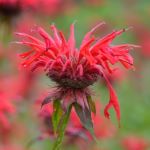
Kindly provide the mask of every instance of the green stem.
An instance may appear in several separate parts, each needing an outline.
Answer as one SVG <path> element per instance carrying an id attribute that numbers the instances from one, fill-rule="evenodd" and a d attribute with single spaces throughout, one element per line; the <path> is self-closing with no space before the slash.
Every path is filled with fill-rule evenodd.
<path id="1" fill-rule="evenodd" d="M 70 105 L 68 109 L 65 113 L 62 118 L 61 125 L 59 128 L 58 135 L 58 136 L 54 144 L 53 150 L 60 150 L 63 139 L 65 132 L 66 127 L 69 119 L 72 107 L 72 105 Z"/>

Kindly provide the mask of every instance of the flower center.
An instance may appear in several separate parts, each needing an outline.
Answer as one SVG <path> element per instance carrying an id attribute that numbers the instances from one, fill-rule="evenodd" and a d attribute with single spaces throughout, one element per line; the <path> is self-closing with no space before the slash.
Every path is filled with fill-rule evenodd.
<path id="1" fill-rule="evenodd" d="M 91 85 L 95 82 L 96 82 L 98 78 L 98 74 L 95 73 L 91 74 L 87 74 L 82 77 L 78 78 L 69 77 L 65 76 L 52 73 L 47 73 L 47 75 L 51 80 L 55 82 L 61 87 L 68 88 L 79 89 L 83 89 Z"/>

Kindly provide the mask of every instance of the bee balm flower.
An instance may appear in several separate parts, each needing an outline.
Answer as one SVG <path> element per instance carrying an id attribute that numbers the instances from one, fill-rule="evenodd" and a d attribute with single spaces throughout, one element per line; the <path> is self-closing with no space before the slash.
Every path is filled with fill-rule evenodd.
<path id="1" fill-rule="evenodd" d="M 109 118 L 109 111 L 110 107 L 114 107 L 118 120 L 120 120 L 120 109 L 116 93 L 110 83 L 105 74 L 106 71 L 111 74 L 113 73 L 113 68 L 109 67 L 119 62 L 127 69 L 133 68 L 133 60 L 128 51 L 135 46 L 130 44 L 112 45 L 111 43 L 115 38 L 127 30 L 123 29 L 118 31 L 114 31 L 104 37 L 97 40 L 95 37 L 91 36 L 94 31 L 100 26 L 105 23 L 102 22 L 95 27 L 85 35 L 81 44 L 80 48 L 76 48 L 76 41 L 74 35 L 74 24 L 71 25 L 70 30 L 70 36 L 67 41 L 62 32 L 57 30 L 54 24 L 50 27 L 54 34 L 54 37 L 51 37 L 43 28 L 39 27 L 36 28 L 36 32 L 43 38 L 43 41 L 25 33 L 15 33 L 20 36 L 24 39 L 20 42 L 16 43 L 21 44 L 28 46 L 30 50 L 24 53 L 20 54 L 20 57 L 26 59 L 22 62 L 22 66 L 26 68 L 30 67 L 32 71 L 40 67 L 42 67 L 46 73 L 49 78 L 57 84 L 57 88 L 53 89 L 48 96 L 43 101 L 42 105 L 59 100 L 61 101 L 62 108 L 67 109 L 69 105 L 73 104 L 77 104 L 86 114 L 94 112 L 94 105 L 92 101 L 90 96 L 90 92 L 88 87 L 96 82 L 100 77 L 105 79 L 107 85 L 110 93 L 110 99 L 108 104 L 105 108 L 104 113 L 107 118 Z M 83 123 L 85 119 L 83 115 L 77 114 L 82 118 Z"/>

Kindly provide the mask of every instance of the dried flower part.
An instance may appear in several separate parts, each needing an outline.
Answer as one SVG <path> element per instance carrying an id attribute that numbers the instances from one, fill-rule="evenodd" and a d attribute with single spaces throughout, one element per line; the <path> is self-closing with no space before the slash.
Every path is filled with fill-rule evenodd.
<path id="1" fill-rule="evenodd" d="M 109 114 L 108 110 L 112 107 L 115 109 L 118 120 L 120 120 L 120 108 L 116 94 L 105 74 L 105 72 L 112 74 L 114 69 L 110 67 L 119 62 L 127 69 L 133 68 L 133 59 L 129 53 L 129 49 L 136 47 L 135 45 L 127 44 L 115 45 L 111 45 L 111 42 L 118 36 L 128 29 L 123 29 L 118 31 L 114 31 L 104 37 L 97 40 L 92 36 L 93 32 L 99 27 L 105 23 L 103 22 L 96 26 L 90 31 L 86 34 L 83 40 L 79 49 L 75 47 L 76 43 L 74 35 L 74 24 L 71 25 L 70 30 L 70 36 L 68 40 L 67 40 L 62 32 L 57 30 L 56 26 L 52 24 L 50 28 L 53 32 L 54 36 L 52 38 L 42 27 L 36 27 L 35 32 L 39 34 L 43 39 L 42 41 L 33 36 L 29 35 L 25 33 L 16 33 L 16 35 L 20 36 L 24 39 L 20 42 L 15 42 L 30 47 L 30 50 L 19 55 L 26 60 L 22 62 L 22 66 L 26 68 L 31 67 L 29 68 L 33 71 L 38 68 L 42 67 L 46 73 L 49 78 L 57 83 L 58 88 L 52 91 L 47 98 L 45 98 L 42 104 L 43 105 L 56 100 L 61 100 L 62 107 L 66 109 L 73 103 L 77 113 L 81 112 L 77 115 L 80 117 L 81 121 L 91 124 L 89 120 L 85 120 L 84 114 L 89 114 L 90 119 L 91 111 L 92 111 L 89 103 L 88 102 L 88 98 L 90 94 L 88 87 L 97 81 L 99 77 L 103 77 L 105 80 L 110 93 L 110 98 L 109 102 L 104 111 L 106 117 L 109 118 Z M 80 108 L 82 111 L 80 112 Z"/>

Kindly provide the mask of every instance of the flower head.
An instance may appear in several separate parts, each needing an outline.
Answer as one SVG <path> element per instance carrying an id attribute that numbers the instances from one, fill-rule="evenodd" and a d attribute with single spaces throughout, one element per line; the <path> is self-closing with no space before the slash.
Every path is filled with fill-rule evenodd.
<path id="1" fill-rule="evenodd" d="M 50 28 L 53 32 L 54 36 L 52 38 L 42 27 L 37 27 L 36 32 L 44 39 L 42 41 L 32 36 L 25 33 L 15 33 L 18 35 L 23 37 L 23 40 L 21 42 L 17 42 L 18 44 L 22 44 L 30 47 L 30 50 L 24 53 L 20 54 L 20 57 L 25 59 L 22 63 L 22 67 L 29 68 L 33 71 L 40 67 L 42 67 L 46 73 L 49 78 L 57 84 L 57 88 L 56 88 L 50 92 L 49 96 L 45 98 L 42 104 L 46 104 L 52 101 L 61 100 L 61 106 L 65 109 L 70 105 L 75 103 L 79 105 L 84 111 L 93 111 L 91 104 L 90 92 L 88 86 L 94 84 L 98 79 L 100 77 L 104 78 L 110 93 L 110 99 L 108 104 L 105 108 L 104 113 L 107 118 L 109 118 L 109 108 L 113 106 L 116 112 L 118 120 L 120 120 L 120 108 L 118 102 L 117 96 L 115 92 L 105 74 L 106 71 L 111 74 L 114 72 L 110 65 L 114 65 L 119 62 L 127 69 L 133 68 L 133 58 L 130 56 L 129 51 L 132 48 L 136 46 L 128 44 L 114 45 L 110 44 L 115 38 L 127 30 L 125 29 L 114 31 L 104 37 L 97 40 L 94 36 L 91 36 L 95 30 L 99 27 L 105 23 L 102 22 L 95 27 L 85 35 L 82 41 L 80 48 L 76 48 L 76 41 L 74 35 L 74 24 L 71 25 L 70 30 L 70 35 L 67 41 L 64 35 L 61 31 L 58 31 L 54 24 Z"/>

